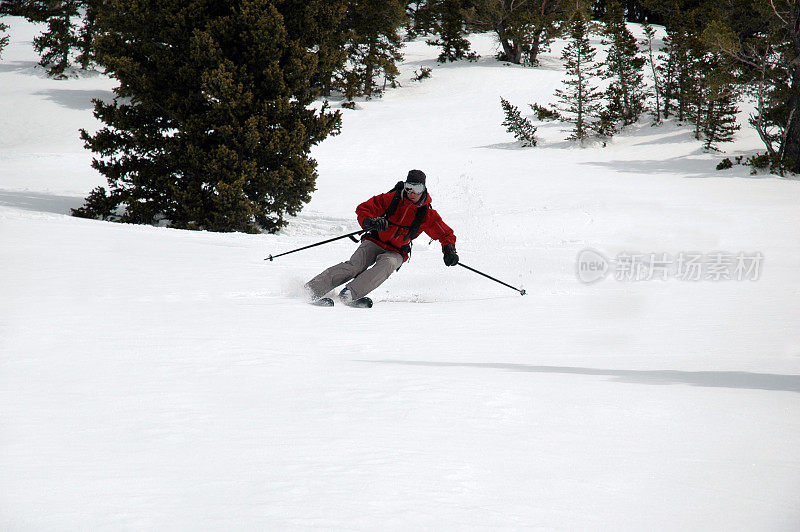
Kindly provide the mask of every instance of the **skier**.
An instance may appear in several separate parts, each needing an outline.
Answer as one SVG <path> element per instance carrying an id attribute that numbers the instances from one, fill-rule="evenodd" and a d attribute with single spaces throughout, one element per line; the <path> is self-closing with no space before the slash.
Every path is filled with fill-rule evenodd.
<path id="1" fill-rule="evenodd" d="M 337 296 L 347 306 L 372 307 L 372 300 L 365 296 L 381 284 L 408 259 L 411 251 L 411 241 L 420 235 L 422 231 L 442 244 L 444 263 L 448 266 L 456 266 L 459 260 L 455 247 L 456 237 L 452 229 L 444 223 L 439 214 L 430 206 L 431 200 L 425 185 L 426 174 L 419 170 L 410 170 L 405 181 L 398 182 L 393 190 L 373 197 L 359 205 L 356 209 L 359 224 L 366 231 L 359 246 L 349 260 L 328 268 L 304 285 L 313 304 L 327 306 L 333 305 L 333 300 L 324 296 L 330 291 L 344 283 L 350 281 Z"/>

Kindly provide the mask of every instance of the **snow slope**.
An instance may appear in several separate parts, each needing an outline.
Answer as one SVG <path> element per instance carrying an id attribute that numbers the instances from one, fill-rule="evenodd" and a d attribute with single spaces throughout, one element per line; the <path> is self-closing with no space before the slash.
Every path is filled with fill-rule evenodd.
<path id="1" fill-rule="evenodd" d="M 89 221 L 64 215 L 103 179 L 90 168 L 76 129 L 97 127 L 89 99 L 110 96 L 114 81 L 99 76 L 55 82 L 41 75 L 30 42 L 37 28 L 11 17 L 11 43 L 0 66 L 0 528 L 8 530 L 135 529 L 362 529 L 797 530 L 800 525 L 800 331 L 799 181 L 713 169 L 722 154 L 704 154 L 688 130 L 671 123 L 655 129 L 643 122 L 607 145 L 581 149 L 565 142 L 559 124 L 540 125 L 541 146 L 519 150 L 501 126 L 500 95 L 522 108 L 531 102 L 548 103 L 563 74 L 557 45 L 537 69 L 505 66 L 491 59 L 495 45 L 487 34 L 473 37 L 480 62 L 436 65 L 437 51 L 421 42 L 408 43 L 400 87 L 344 113 L 343 132 L 314 149 L 321 176 L 311 204 L 278 235 L 213 234 Z M 300 284 L 355 249 L 347 240 L 266 262 L 263 258 L 356 229 L 354 205 L 390 187 L 412 167 L 426 170 L 434 205 L 456 232 L 461 261 L 528 291 L 525 297 L 461 268 L 444 268 L 438 244 L 419 239 L 411 261 L 374 293 L 373 310 L 310 307 L 299 300 Z M 761 253 L 764 261 L 757 281 L 665 280 L 578 282 L 575 257 L 587 247 L 605 254 Z M 726 156 L 755 153 L 759 142 L 745 126 Z M 410 79 L 421 66 L 433 67 L 433 77 L 418 84 Z"/>

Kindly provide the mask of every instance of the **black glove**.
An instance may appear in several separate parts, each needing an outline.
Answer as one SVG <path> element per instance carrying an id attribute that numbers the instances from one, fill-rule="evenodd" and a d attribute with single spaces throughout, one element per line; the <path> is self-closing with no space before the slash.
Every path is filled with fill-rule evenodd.
<path id="1" fill-rule="evenodd" d="M 364 222 L 364 228 L 368 231 L 375 231 L 379 232 L 389 230 L 389 222 L 386 218 L 382 218 L 367 218 Z"/>
<path id="2" fill-rule="evenodd" d="M 388 220 L 382 217 L 375 218 L 366 218 L 363 223 L 363 228 L 368 231 L 372 231 L 373 230 L 379 232 L 386 230 L 389 227 Z"/>
<path id="3" fill-rule="evenodd" d="M 454 266 L 458 264 L 459 260 L 454 244 L 446 244 L 443 248 L 444 258 L 443 256 L 444 262 L 447 266 Z"/>

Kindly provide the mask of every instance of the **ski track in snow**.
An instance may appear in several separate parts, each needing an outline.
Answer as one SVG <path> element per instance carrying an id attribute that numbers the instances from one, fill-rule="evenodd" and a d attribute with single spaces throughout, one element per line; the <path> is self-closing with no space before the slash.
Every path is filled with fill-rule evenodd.
<path id="1" fill-rule="evenodd" d="M 0 423 L 0 528 L 7 530 L 138 529 L 290 529 L 797 530 L 800 525 L 800 332 L 799 182 L 749 174 L 743 166 L 716 173 L 718 159 L 758 152 L 758 138 L 745 124 L 726 154 L 704 154 L 685 126 L 636 124 L 607 145 L 581 148 L 565 142 L 561 124 L 539 124 L 540 147 L 520 150 L 501 126 L 500 95 L 525 110 L 528 103 L 550 104 L 564 74 L 557 42 L 537 69 L 505 66 L 492 59 L 496 46 L 490 34 L 471 37 L 481 60 L 441 66 L 423 39 L 406 44 L 399 88 L 343 112 L 343 132 L 313 149 L 320 176 L 311 203 L 277 235 L 216 234 L 96 222 L 66 216 L 102 178 L 93 169 L 76 130 L 100 127 L 91 114 L 91 98 L 110 96 L 115 82 L 100 75 L 62 81 L 48 80 L 37 67 L 30 41 L 40 28 L 9 16 L 12 40 L 0 64 Z M 347 239 L 276 259 L 263 258 L 356 230 L 355 205 L 393 186 L 412 167 L 426 171 L 434 206 L 456 231 L 461 261 L 527 291 L 526 297 L 461 268 L 445 268 L 439 244 L 420 237 L 409 262 L 373 293 L 374 309 L 318 308 L 302 302 L 302 284 L 325 267 L 348 258 L 355 246 Z M 765 262 L 758 281 L 617 281 L 613 277 L 587 286 L 576 279 L 576 256 L 589 247 L 611 258 L 621 253 L 762 252 Z M 420 83 L 410 80 L 420 66 L 432 67 L 432 77 Z"/>

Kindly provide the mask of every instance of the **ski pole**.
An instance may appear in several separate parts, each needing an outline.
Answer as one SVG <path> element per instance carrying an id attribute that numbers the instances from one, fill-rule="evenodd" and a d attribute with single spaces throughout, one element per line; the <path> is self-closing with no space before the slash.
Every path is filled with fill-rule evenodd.
<path id="1" fill-rule="evenodd" d="M 512 289 L 518 292 L 522 295 L 526 295 L 526 291 L 523 289 L 519 289 L 512 286 L 506 283 L 484 273 L 471 267 L 464 264 L 462 262 L 458 262 L 458 265 L 478 274 L 488 278 L 496 282 Z"/>
<path id="2" fill-rule="evenodd" d="M 307 249 L 318 246 L 338 240 L 346 238 L 353 238 L 353 236 L 358 235 L 365 232 L 364 229 L 333 238 L 320 242 L 306 246 L 273 256 L 273 254 L 263 260 L 273 261 L 274 258 L 276 258 L 293 253 Z"/>

